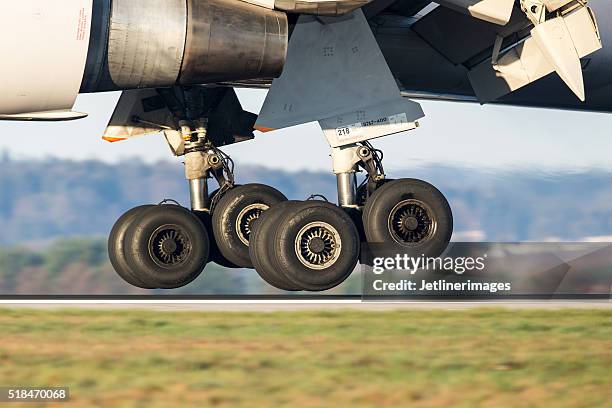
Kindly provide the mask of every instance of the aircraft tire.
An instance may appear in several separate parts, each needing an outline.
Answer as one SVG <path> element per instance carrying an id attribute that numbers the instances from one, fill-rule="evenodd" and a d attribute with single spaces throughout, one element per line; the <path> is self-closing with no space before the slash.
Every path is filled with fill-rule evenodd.
<path id="1" fill-rule="evenodd" d="M 171 289 L 184 286 L 191 282 L 198 277 L 209 260 L 210 248 L 210 243 L 207 231 L 202 221 L 189 210 L 177 205 L 159 205 L 142 212 L 128 229 L 125 237 L 126 249 L 126 260 L 133 270 L 149 282 L 154 283 L 155 287 L 165 289 Z"/>
<path id="2" fill-rule="evenodd" d="M 230 262 L 240 267 L 247 268 L 253 268 L 249 252 L 249 238 L 252 228 L 251 223 L 271 206 L 287 200 L 283 194 L 272 187 L 260 184 L 246 184 L 234 188 L 225 193 L 218 203 L 213 212 L 212 223 L 215 239 L 221 255 Z"/>
<path id="3" fill-rule="evenodd" d="M 263 213 L 261 217 L 254 223 L 253 236 L 249 249 L 252 262 L 259 275 L 269 284 L 281 290 L 294 291 L 302 290 L 302 288 L 287 279 L 276 262 L 274 253 L 273 244 L 274 235 L 278 224 L 278 220 L 286 214 L 293 211 L 295 207 L 301 207 L 319 205 L 321 201 L 296 201 L 287 201 L 279 203 Z"/>
<path id="4" fill-rule="evenodd" d="M 151 283 L 145 281 L 144 277 L 140 276 L 134 272 L 127 262 L 125 255 L 125 247 L 124 243 L 126 232 L 137 217 L 143 212 L 154 206 L 152 205 L 145 205 L 133 208 L 121 216 L 114 225 L 108 237 L 108 253 L 111 264 L 116 272 L 123 280 L 132 285 L 140 288 L 149 289 L 155 288 Z"/>
<path id="5" fill-rule="evenodd" d="M 453 229 L 453 218 L 450 206 L 443 194 L 431 184 L 417 179 L 399 179 L 390 182 L 377 189 L 365 205 L 363 213 L 363 221 L 366 238 L 369 243 L 384 243 L 392 246 L 385 248 L 415 256 L 437 257 L 441 255 L 449 244 Z"/>
<path id="6" fill-rule="evenodd" d="M 285 201 L 275 205 L 261 215 L 260 218 L 253 223 L 252 239 L 250 240 L 249 251 L 251 260 L 256 271 L 264 281 L 278 289 L 289 291 L 299 291 L 301 288 L 293 284 L 281 273 L 272 253 L 272 243 L 271 238 L 273 238 L 278 219 L 284 215 L 286 211 L 290 211 L 299 201 Z"/>
<path id="7" fill-rule="evenodd" d="M 358 260 L 360 243 L 358 231 L 352 219 L 340 207 L 324 202 L 305 202 L 297 205 L 284 212 L 277 222 L 277 229 L 273 239 L 273 253 L 279 269 L 289 281 L 305 290 L 314 291 L 321 291 L 330 289 L 340 284 L 353 272 Z"/>

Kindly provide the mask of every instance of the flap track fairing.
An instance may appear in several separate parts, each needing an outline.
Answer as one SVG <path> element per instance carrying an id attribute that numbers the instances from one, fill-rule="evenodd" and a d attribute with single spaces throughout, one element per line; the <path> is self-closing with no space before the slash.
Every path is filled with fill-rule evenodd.
<path id="1" fill-rule="evenodd" d="M 479 100 L 483 103 L 493 101 L 552 73 L 556 72 L 577 97 L 583 102 L 586 98 L 581 64 L 580 59 L 600 49 L 602 44 L 594 14 L 585 1 L 567 0 L 521 0 L 522 8 L 533 27 L 527 37 L 502 51 L 501 45 L 504 41 L 503 35 L 499 36 L 493 49 L 492 59 L 481 63 L 471 69 L 468 75 L 473 88 Z"/>

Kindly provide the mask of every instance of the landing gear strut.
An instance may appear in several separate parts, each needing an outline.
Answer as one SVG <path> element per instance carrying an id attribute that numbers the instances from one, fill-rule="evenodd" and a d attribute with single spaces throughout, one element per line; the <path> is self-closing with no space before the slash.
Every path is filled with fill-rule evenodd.
<path id="1" fill-rule="evenodd" d="M 188 284 L 198 276 L 209 261 L 231 268 L 240 267 L 252 268 L 249 252 L 249 240 L 253 222 L 270 207 L 287 199 L 274 188 L 259 184 L 235 185 L 232 160 L 218 148 L 216 144 L 233 143 L 208 133 L 211 128 L 220 134 L 231 137 L 240 130 L 227 123 L 227 117 L 217 112 L 221 105 L 232 111 L 232 98 L 224 90 L 201 88 L 177 88 L 158 91 L 168 111 L 177 120 L 177 128 L 159 125 L 173 154 L 178 157 L 184 157 L 185 175 L 189 185 L 191 210 L 175 205 L 142 206 L 129 211 L 116 223 L 109 238 L 109 257 L 118 274 L 130 284 L 144 288 L 176 288 Z M 249 123 L 249 114 L 233 108 L 234 119 Z M 208 181 L 214 178 L 219 185 L 218 189 L 209 194 Z M 149 121 L 146 126 L 156 126 Z M 143 121 L 136 117 L 133 122 Z M 252 128 L 254 117 L 248 127 Z"/>

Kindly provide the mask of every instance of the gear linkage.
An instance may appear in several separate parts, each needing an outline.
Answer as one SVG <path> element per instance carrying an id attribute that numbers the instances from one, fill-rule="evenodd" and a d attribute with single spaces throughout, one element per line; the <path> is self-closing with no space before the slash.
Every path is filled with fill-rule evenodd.
<path id="1" fill-rule="evenodd" d="M 359 186 L 358 191 L 366 189 L 366 200 L 386 178 L 382 161 L 384 157 L 383 151 L 375 148 L 368 140 L 360 143 L 364 148 L 369 150 L 369 154 L 365 154 L 358 166 L 362 167 L 367 173 L 365 178 Z"/>
<path id="2" fill-rule="evenodd" d="M 216 147 L 211 147 L 214 152 L 220 159 L 222 165 L 220 171 L 213 171 L 212 173 L 220 187 L 216 194 L 211 198 L 210 205 L 210 210 L 213 211 L 223 194 L 235 186 L 235 182 L 234 169 L 235 165 L 230 156 Z"/>

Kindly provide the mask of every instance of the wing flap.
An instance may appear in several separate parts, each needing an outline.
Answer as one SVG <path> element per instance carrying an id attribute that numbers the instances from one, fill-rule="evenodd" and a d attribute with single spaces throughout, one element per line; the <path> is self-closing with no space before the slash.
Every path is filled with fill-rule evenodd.
<path id="1" fill-rule="evenodd" d="M 275 8 L 287 12 L 309 14 L 323 16 L 337 16 L 347 14 L 371 2 L 373 0 L 275 0 Z"/>

